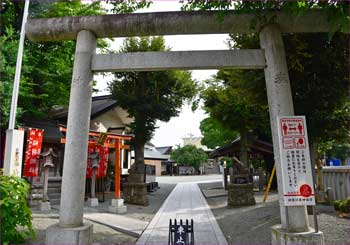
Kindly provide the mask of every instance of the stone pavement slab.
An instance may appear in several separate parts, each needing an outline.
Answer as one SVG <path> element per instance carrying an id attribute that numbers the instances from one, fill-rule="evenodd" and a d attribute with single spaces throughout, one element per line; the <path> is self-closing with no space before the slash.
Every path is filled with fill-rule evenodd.
<path id="1" fill-rule="evenodd" d="M 226 196 L 228 195 L 228 191 L 222 188 L 218 189 L 202 189 L 202 192 L 205 197 L 206 198 L 215 197 Z"/>
<path id="2" fill-rule="evenodd" d="M 195 244 L 228 244 L 223 234 L 216 221 L 216 220 L 200 190 L 196 183 L 178 183 L 166 200 L 163 205 L 150 223 L 139 239 L 136 244 L 164 244 L 168 243 L 169 219 L 194 219 L 194 230 Z"/>
<path id="3" fill-rule="evenodd" d="M 85 213 L 84 216 L 85 219 L 104 225 L 121 232 L 132 236 L 138 238 L 142 234 L 143 230 L 147 227 L 148 223 L 149 222 L 142 221 L 137 219 L 131 218 L 121 215 L 114 214 L 108 213 Z"/>

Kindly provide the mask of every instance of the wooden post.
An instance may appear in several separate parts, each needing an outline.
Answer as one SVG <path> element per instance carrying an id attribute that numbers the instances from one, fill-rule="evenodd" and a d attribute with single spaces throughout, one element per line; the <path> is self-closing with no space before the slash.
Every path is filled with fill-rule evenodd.
<path id="1" fill-rule="evenodd" d="M 270 189 L 271 187 L 272 181 L 276 171 L 276 165 L 275 163 L 269 180 L 268 185 L 265 191 L 264 195 L 263 202 L 266 202 L 267 197 Z"/>
<path id="2" fill-rule="evenodd" d="M 120 199 L 121 195 L 120 194 L 120 186 L 121 176 L 120 159 L 120 139 L 115 139 L 115 154 L 116 158 L 115 165 L 115 197 L 116 199 Z"/>

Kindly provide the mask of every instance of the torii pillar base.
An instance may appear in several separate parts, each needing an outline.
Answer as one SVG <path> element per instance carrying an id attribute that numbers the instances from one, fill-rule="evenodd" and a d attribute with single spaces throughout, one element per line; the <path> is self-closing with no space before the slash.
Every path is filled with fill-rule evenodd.
<path id="1" fill-rule="evenodd" d="M 83 226 L 75 227 L 61 227 L 58 223 L 48 227 L 46 233 L 46 244 L 92 244 L 93 238 L 92 240 L 93 234 L 93 225 L 87 222 L 82 225 Z"/>
<path id="2" fill-rule="evenodd" d="M 324 245 L 324 239 L 323 232 L 319 231 L 317 232 L 312 228 L 308 229 L 310 230 L 306 232 L 289 232 L 284 229 L 282 229 L 281 225 L 276 225 L 271 228 L 272 230 L 272 237 L 271 244 L 292 245 L 290 244 L 311 245 Z"/>

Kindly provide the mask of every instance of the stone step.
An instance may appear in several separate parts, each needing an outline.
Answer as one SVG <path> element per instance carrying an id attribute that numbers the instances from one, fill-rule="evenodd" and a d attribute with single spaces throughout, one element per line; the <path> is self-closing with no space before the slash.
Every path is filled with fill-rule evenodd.
<path id="1" fill-rule="evenodd" d="M 49 176 L 49 180 L 48 178 L 49 182 L 62 182 L 62 177 L 58 176 Z"/>
<path id="2" fill-rule="evenodd" d="M 50 204 L 53 205 L 60 205 L 60 199 L 50 199 Z"/>
<path id="3" fill-rule="evenodd" d="M 56 182 L 58 181 L 50 182 L 49 180 L 48 184 L 48 188 L 60 188 L 62 184 L 61 182 Z M 43 189 L 43 184 L 34 184 L 36 185 L 32 185 L 31 188 L 32 189 Z"/>
<path id="4" fill-rule="evenodd" d="M 42 200 L 43 196 L 43 194 L 41 193 L 32 193 L 29 195 L 29 199 L 32 200 Z"/>
<path id="5" fill-rule="evenodd" d="M 48 197 L 51 199 L 60 199 L 61 197 L 61 193 L 48 193 Z"/>
<path id="6" fill-rule="evenodd" d="M 48 187 L 48 194 L 51 193 L 61 193 L 61 187 Z"/>
<path id="7" fill-rule="evenodd" d="M 63 182 L 56 182 L 58 181 L 51 182 L 49 180 L 48 184 L 48 187 L 61 187 L 62 183 Z"/>
<path id="8" fill-rule="evenodd" d="M 30 191 L 31 194 L 42 194 L 43 192 L 43 188 L 32 188 Z"/>

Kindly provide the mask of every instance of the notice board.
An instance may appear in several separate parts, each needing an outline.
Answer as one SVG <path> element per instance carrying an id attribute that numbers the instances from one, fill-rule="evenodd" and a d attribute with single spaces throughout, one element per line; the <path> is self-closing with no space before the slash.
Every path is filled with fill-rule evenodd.
<path id="1" fill-rule="evenodd" d="M 283 186 L 283 197 L 285 206 L 315 205 L 315 196 L 312 173 L 307 131 L 305 116 L 284 116 L 282 117 L 277 117 L 278 127 L 278 133 L 280 154 L 280 158 Z"/>

